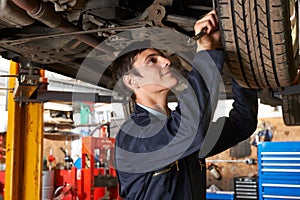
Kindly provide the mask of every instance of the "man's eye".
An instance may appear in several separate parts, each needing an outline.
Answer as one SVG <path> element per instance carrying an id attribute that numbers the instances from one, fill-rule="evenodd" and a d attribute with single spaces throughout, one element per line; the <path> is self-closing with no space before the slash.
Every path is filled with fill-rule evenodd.
<path id="1" fill-rule="evenodd" d="M 157 58 L 153 57 L 149 59 L 149 63 L 157 63 Z"/>

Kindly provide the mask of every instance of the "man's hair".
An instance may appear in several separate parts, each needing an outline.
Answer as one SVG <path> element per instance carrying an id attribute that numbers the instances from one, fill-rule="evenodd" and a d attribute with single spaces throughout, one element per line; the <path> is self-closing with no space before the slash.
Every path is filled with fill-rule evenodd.
<path id="1" fill-rule="evenodd" d="M 124 75 L 130 74 L 131 73 L 135 75 L 140 76 L 137 71 L 133 69 L 133 63 L 134 65 L 136 55 L 137 55 L 148 48 L 143 48 L 141 49 L 136 49 L 126 53 L 117 58 L 112 64 L 112 78 L 116 81 L 119 92 L 120 92 L 127 96 L 131 96 L 132 100 L 136 100 L 134 99 L 136 98 L 134 92 L 129 89 L 124 83 L 122 79 Z"/>

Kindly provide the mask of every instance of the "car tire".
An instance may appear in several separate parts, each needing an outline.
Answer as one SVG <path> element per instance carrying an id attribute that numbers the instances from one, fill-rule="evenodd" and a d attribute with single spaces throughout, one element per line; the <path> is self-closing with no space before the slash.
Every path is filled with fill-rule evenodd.
<path id="1" fill-rule="evenodd" d="M 218 0 L 218 13 L 220 21 L 220 28 L 222 39 L 223 47 L 225 51 L 227 63 L 234 77 L 241 86 L 249 88 L 261 89 L 264 88 L 279 88 L 291 85 L 297 73 L 298 61 L 298 15 L 297 0 L 292 1 L 286 0 Z M 285 16 L 294 16 L 291 19 Z"/>
<path id="2" fill-rule="evenodd" d="M 299 94 L 283 95 L 282 98 L 282 108 L 283 118 L 285 125 L 289 126 L 293 126 L 300 125 L 300 112 L 299 114 L 300 106 L 300 92 Z"/>

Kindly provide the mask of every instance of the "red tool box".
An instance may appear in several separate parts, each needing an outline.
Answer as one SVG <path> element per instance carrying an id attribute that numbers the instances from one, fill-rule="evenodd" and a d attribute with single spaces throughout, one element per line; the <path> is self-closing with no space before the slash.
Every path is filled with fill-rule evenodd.
<path id="1" fill-rule="evenodd" d="M 113 200 L 120 200 L 118 192 L 118 186 L 117 182 L 116 171 L 113 165 L 114 163 L 114 138 L 97 138 L 89 136 L 90 137 L 82 137 L 82 168 L 80 169 L 73 167 L 69 170 L 56 170 L 55 177 L 55 197 L 64 200 L 71 200 L 75 199 L 90 200 L 102 198 Z"/>

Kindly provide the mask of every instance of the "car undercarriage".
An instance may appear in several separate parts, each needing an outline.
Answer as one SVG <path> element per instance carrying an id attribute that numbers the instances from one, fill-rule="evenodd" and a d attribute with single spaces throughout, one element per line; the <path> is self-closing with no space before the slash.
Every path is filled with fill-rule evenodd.
<path id="1" fill-rule="evenodd" d="M 226 56 L 226 64 L 230 75 L 233 75 L 240 85 L 250 88 L 259 89 L 261 102 L 272 106 L 283 106 L 283 114 L 286 125 L 300 125 L 300 113 L 291 108 L 299 107 L 300 103 L 299 70 L 298 0 L 291 0 L 262 1 L 212 0 L 148 0 L 144 1 L 126 0 L 18 0 L 0 0 L 0 53 L 2 57 L 16 61 L 24 68 L 31 66 L 44 69 L 94 84 L 112 90 L 115 84 L 112 78 L 109 63 L 122 49 L 135 40 L 141 40 L 150 37 L 154 42 L 174 47 L 173 51 L 182 50 L 189 51 L 192 47 L 183 43 L 176 47 L 176 39 L 163 36 L 170 32 L 179 33 L 188 38 L 194 35 L 193 27 L 196 20 L 214 8 L 218 10 L 223 46 Z M 224 74 L 225 85 L 227 96 L 230 97 L 230 81 L 227 81 L 229 74 Z M 143 34 L 139 31 L 146 28 L 153 28 Z M 95 60 L 85 61 L 91 57 L 95 57 Z M 157 36 L 151 38 L 151 34 Z M 98 62 L 106 65 L 101 66 Z M 188 65 L 184 66 L 188 70 Z"/>

